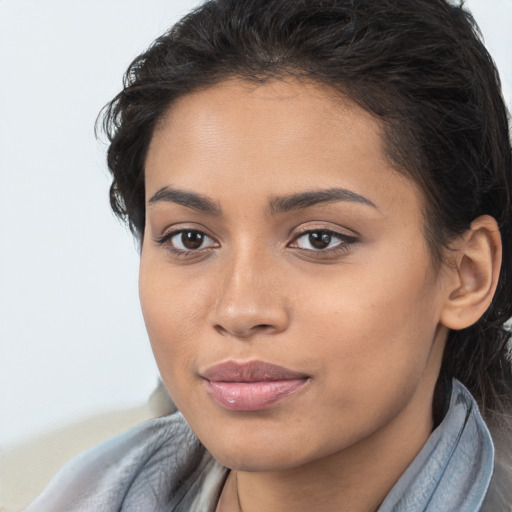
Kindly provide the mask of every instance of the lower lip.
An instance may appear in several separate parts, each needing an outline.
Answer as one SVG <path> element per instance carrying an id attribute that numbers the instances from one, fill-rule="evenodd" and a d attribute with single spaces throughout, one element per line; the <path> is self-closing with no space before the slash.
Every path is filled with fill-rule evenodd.
<path id="1" fill-rule="evenodd" d="M 290 379 L 288 380 L 267 381 L 253 382 L 224 382 L 208 381 L 208 391 L 215 402 L 226 409 L 234 411 L 256 411 L 266 409 L 279 402 L 300 389 L 305 385 L 308 379 Z"/>

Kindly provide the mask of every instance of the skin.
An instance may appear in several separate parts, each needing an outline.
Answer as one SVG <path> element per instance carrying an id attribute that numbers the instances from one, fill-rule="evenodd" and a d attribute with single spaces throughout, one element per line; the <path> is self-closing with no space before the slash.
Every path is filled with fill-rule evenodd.
<path id="1" fill-rule="evenodd" d="M 185 96 L 174 103 L 154 133 L 146 160 L 147 219 L 140 264 L 140 297 L 151 344 L 165 385 L 197 436 L 218 461 L 232 469 L 217 510 L 271 511 L 374 511 L 421 448 L 433 429 L 431 403 L 447 333 L 454 290 L 461 283 L 456 267 L 434 268 L 425 239 L 422 196 L 412 181 L 395 172 L 384 151 L 379 121 L 347 99 L 317 85 L 296 81 L 272 81 L 259 86 L 233 80 Z M 211 400 L 201 374 L 205 368 L 229 360 L 270 362 L 308 375 L 308 382 L 297 392 L 264 411 L 228 411 Z M 333 200 L 277 212 L 275 197 L 342 188 L 367 200 Z M 180 230 L 205 233 L 200 248 L 184 251 Z M 162 193 L 177 189 L 209 198 L 217 211 L 199 210 L 192 196 Z M 312 247 L 310 233 L 330 234 L 330 245 L 323 250 Z"/>

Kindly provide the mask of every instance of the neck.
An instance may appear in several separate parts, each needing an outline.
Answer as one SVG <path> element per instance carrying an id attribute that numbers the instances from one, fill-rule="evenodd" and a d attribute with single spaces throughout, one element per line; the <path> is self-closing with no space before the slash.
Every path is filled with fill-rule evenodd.
<path id="1" fill-rule="evenodd" d="M 231 471 L 221 496 L 217 512 L 255 512 L 263 510 L 273 512 L 321 510 L 325 512 L 348 510 L 352 512 L 375 512 L 403 472 L 421 449 L 430 435 L 433 425 L 430 407 L 421 415 L 413 404 L 409 404 L 411 411 L 401 411 L 394 420 L 367 438 L 339 452 L 305 464 L 300 467 L 268 472 L 253 472 Z"/>

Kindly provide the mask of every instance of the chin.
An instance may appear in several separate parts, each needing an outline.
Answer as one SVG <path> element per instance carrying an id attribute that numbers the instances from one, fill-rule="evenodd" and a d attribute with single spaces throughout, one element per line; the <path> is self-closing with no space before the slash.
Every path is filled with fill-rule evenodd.
<path id="1" fill-rule="evenodd" d="M 233 470 L 245 472 L 270 472 L 286 470 L 300 466 L 308 462 L 302 458 L 298 458 L 296 453 L 293 455 L 284 451 L 265 448 L 261 446 L 256 446 L 244 450 L 237 448 L 224 449 L 215 447 L 211 450 L 206 446 L 215 459 L 223 465 Z"/>

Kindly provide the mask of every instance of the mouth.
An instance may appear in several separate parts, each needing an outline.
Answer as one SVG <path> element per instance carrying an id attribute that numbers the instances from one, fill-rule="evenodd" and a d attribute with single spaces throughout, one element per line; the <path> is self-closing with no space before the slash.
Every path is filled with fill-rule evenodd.
<path id="1" fill-rule="evenodd" d="M 242 363 L 229 361 L 209 368 L 200 374 L 206 380 L 208 393 L 217 404 L 230 411 L 257 411 L 266 409 L 283 400 L 303 388 L 310 379 L 308 375 L 272 364 L 260 361 L 254 361 Z"/>

